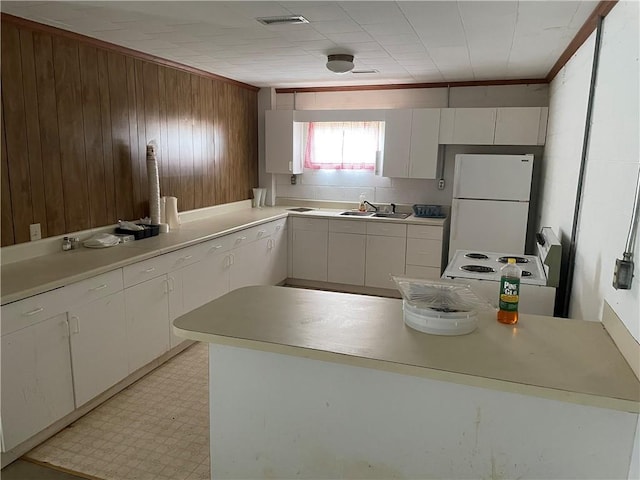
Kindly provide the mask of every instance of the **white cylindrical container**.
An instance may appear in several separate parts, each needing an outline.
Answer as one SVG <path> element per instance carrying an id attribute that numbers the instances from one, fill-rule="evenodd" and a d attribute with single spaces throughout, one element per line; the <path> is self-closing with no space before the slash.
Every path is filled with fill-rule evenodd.
<path id="1" fill-rule="evenodd" d="M 152 142 L 146 146 L 146 159 L 148 179 L 149 195 L 149 210 L 151 221 L 151 223 L 156 225 L 161 223 L 160 200 L 160 193 L 158 167 L 156 157 L 156 145 Z"/>
<path id="2" fill-rule="evenodd" d="M 252 206 L 254 208 L 260 207 L 261 197 L 261 189 L 259 188 L 254 188 L 252 189 L 253 193 L 253 197 Z"/>
<path id="3" fill-rule="evenodd" d="M 267 189 L 265 188 L 260 188 L 260 206 L 264 207 L 266 204 Z"/>
<path id="4" fill-rule="evenodd" d="M 167 223 L 166 216 L 166 197 L 161 197 L 160 200 L 160 222 L 161 224 L 165 224 Z"/>
<path id="5" fill-rule="evenodd" d="M 179 213 L 178 215 L 177 198 L 170 196 L 165 198 L 165 203 L 167 222 L 171 230 L 179 228 L 180 224 Z"/>

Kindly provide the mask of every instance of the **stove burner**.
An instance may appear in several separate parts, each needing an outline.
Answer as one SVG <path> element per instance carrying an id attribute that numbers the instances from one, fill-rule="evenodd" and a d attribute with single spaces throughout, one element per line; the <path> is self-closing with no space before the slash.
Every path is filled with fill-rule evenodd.
<path id="1" fill-rule="evenodd" d="M 485 260 L 489 258 L 487 255 L 480 253 L 468 253 L 464 255 L 465 257 L 473 259 L 478 259 Z"/>
<path id="2" fill-rule="evenodd" d="M 509 258 L 513 258 L 515 259 L 517 264 L 525 263 L 529 263 L 529 260 L 523 257 L 517 256 L 503 256 L 498 258 L 499 263 L 507 263 Z"/>
<path id="3" fill-rule="evenodd" d="M 522 270 L 521 276 L 524 277 L 528 277 L 532 276 L 532 274 L 531 272 L 526 270 Z"/>
<path id="4" fill-rule="evenodd" d="M 480 273 L 495 273 L 496 270 L 490 267 L 481 265 L 464 265 L 460 267 L 460 269 L 471 272 Z"/>

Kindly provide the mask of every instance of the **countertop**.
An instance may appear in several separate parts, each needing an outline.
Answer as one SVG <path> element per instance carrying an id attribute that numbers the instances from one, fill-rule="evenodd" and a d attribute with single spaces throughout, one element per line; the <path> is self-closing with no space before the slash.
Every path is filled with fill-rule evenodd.
<path id="1" fill-rule="evenodd" d="M 301 216 L 319 218 L 336 218 L 362 221 L 391 222 L 413 224 L 443 225 L 445 219 L 430 219 L 411 216 L 405 219 L 339 216 L 344 209 L 316 209 L 302 213 L 290 211 L 288 206 L 243 208 L 226 213 L 215 214 L 206 218 L 183 223 L 179 228 L 157 236 L 102 249 L 81 248 L 65 252 L 61 251 L 17 262 L 2 265 L 0 277 L 1 285 L 1 301 L 2 305 L 58 288 L 131 264 L 260 224 L 289 216 Z"/>
<path id="2" fill-rule="evenodd" d="M 470 334 L 450 337 L 424 334 L 408 327 L 403 323 L 402 300 L 295 288 L 258 286 L 235 290 L 175 320 L 174 332 L 185 338 L 347 364 L 528 395 L 635 413 L 640 411 L 640 384 L 601 323 L 522 314 L 516 326 L 499 325 L 492 312 L 479 315 L 478 328 Z"/>

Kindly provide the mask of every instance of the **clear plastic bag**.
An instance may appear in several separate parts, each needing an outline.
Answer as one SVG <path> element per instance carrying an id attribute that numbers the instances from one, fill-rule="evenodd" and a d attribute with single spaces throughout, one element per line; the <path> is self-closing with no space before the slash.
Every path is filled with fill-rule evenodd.
<path id="1" fill-rule="evenodd" d="M 489 303 L 474 292 L 469 285 L 445 279 L 433 280 L 419 279 L 402 276 L 392 276 L 403 298 L 411 305 L 418 308 L 426 308 L 441 312 L 467 312 L 494 309 Z"/>

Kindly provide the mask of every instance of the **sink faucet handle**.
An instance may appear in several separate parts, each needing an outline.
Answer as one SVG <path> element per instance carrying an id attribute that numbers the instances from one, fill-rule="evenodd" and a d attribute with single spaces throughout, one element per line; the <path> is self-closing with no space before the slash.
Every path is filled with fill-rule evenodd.
<path id="1" fill-rule="evenodd" d="M 391 211 L 391 213 L 396 213 L 396 204 L 392 203 L 390 203 Z"/>

